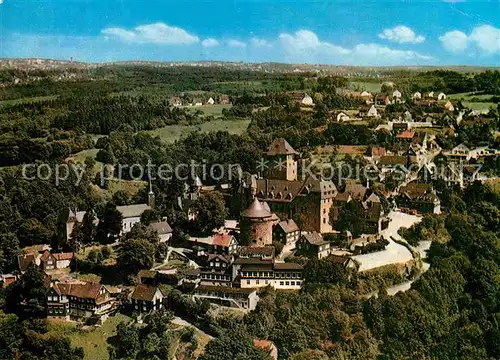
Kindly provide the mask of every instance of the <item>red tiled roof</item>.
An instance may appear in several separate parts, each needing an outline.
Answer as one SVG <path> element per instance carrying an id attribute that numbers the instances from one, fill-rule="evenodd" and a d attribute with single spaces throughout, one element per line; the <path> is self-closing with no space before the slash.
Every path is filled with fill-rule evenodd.
<path id="1" fill-rule="evenodd" d="M 262 350 L 267 351 L 271 351 L 273 348 L 274 344 L 270 341 L 268 340 L 254 339 L 253 342 L 254 346 Z"/>
<path id="2" fill-rule="evenodd" d="M 31 264 L 35 264 L 35 256 L 32 254 L 28 254 L 26 255 L 19 255 L 18 258 L 18 262 L 20 271 L 25 271 L 28 267 Z"/>
<path id="3" fill-rule="evenodd" d="M 231 235 L 219 234 L 215 234 L 217 235 L 214 235 L 212 245 L 216 246 L 220 246 L 229 247 L 232 239 L 234 237 Z"/>
<path id="4" fill-rule="evenodd" d="M 75 284 L 58 283 L 54 285 L 54 288 L 58 294 L 72 296 L 80 298 L 97 299 L 100 294 L 101 287 L 102 285 L 98 283 L 94 283 L 88 282 L 90 283 L 79 284 L 81 283 Z"/>
<path id="5" fill-rule="evenodd" d="M 414 132 L 409 130 L 404 130 L 396 135 L 396 138 L 401 139 L 412 139 L 414 135 Z"/>
<path id="6" fill-rule="evenodd" d="M 70 260 L 72 259 L 74 254 L 72 253 L 54 253 L 56 254 L 52 254 L 55 259 L 59 261 L 66 260 Z"/>
<path id="7" fill-rule="evenodd" d="M 270 145 L 267 154 L 268 156 L 283 155 L 291 155 L 298 154 L 288 142 L 283 138 L 281 138 L 274 140 Z"/>

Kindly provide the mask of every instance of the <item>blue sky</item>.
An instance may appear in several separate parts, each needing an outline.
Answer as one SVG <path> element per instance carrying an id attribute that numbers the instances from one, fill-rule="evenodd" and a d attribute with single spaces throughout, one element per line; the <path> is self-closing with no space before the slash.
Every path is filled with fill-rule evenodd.
<path id="1" fill-rule="evenodd" d="M 175 61 L 216 60 L 261 62 L 314 63 L 357 65 L 500 65 L 500 0 L 437 0 L 429 1 L 395 0 L 377 1 L 357 0 L 347 1 L 253 0 L 241 1 L 99 0 L 0 0 L 0 57 L 33 57 L 66 59 L 72 58 L 82 61 L 152 60 Z"/>

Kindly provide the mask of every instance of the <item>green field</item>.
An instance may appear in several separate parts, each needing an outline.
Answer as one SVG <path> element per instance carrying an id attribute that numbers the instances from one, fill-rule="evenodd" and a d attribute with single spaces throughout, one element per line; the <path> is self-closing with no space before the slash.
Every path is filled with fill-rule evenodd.
<path id="1" fill-rule="evenodd" d="M 190 110 L 195 111 L 199 110 L 203 112 L 205 116 L 214 116 L 215 118 L 223 116 L 222 115 L 222 110 L 231 108 L 233 106 L 230 104 L 224 104 L 226 105 L 219 104 L 215 104 L 213 105 L 191 106 L 184 107 L 185 109 L 189 109 Z"/>
<path id="2" fill-rule="evenodd" d="M 494 95 L 488 94 L 475 95 L 472 93 L 459 93 L 457 94 L 450 94 L 448 97 L 449 99 L 462 101 L 463 105 L 473 110 L 487 110 L 491 107 L 496 107 L 496 104 L 491 102 L 483 102 L 481 101 L 489 99 Z M 474 99 L 478 99 L 482 102 L 472 101 L 470 101 Z"/>
<path id="3" fill-rule="evenodd" d="M 244 133 L 250 124 L 250 120 L 217 120 L 208 122 L 198 125 L 172 125 L 146 132 L 153 136 L 159 136 L 165 143 L 172 143 L 187 135 L 192 132 L 208 132 L 227 131 L 232 134 L 237 134 L 239 135 Z"/>
<path id="4" fill-rule="evenodd" d="M 108 350 L 107 352 L 108 346 L 107 339 L 117 334 L 116 333 L 116 329 L 119 323 L 124 322 L 130 322 L 131 318 L 122 314 L 118 314 L 109 318 L 104 322 L 103 326 L 92 331 L 85 331 L 77 329 L 74 323 L 69 323 L 61 321 L 51 321 L 49 329 L 53 333 L 59 334 L 64 336 L 68 336 L 73 346 L 82 347 L 84 350 L 86 360 L 105 360 L 109 359 Z"/>
<path id="5" fill-rule="evenodd" d="M 370 82 L 352 81 L 351 81 L 349 86 L 351 90 L 355 90 L 373 92 L 380 92 L 381 90 L 381 83 Z"/>
<path id="6" fill-rule="evenodd" d="M 4 100 L 0 101 L 0 107 L 4 106 L 15 105 L 25 103 L 36 102 L 50 100 L 56 99 L 59 95 L 52 95 L 48 96 L 30 97 L 10 100 Z"/>

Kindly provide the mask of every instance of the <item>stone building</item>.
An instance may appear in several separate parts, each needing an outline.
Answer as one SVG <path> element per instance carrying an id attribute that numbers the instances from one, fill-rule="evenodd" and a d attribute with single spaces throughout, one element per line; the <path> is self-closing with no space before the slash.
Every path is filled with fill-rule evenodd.
<path id="1" fill-rule="evenodd" d="M 240 225 L 241 237 L 241 243 L 253 246 L 263 246 L 272 244 L 273 230 L 273 225 L 276 223 L 277 219 L 271 212 L 267 204 L 260 202 L 256 197 L 248 208 L 242 212 L 242 217 Z"/>

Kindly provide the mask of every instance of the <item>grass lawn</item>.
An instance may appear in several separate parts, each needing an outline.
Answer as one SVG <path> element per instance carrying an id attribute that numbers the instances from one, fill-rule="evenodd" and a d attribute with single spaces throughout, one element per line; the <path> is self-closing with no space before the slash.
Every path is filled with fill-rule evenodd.
<path id="1" fill-rule="evenodd" d="M 124 322 L 130 322 L 132 319 L 122 314 L 116 314 L 116 315 L 107 319 L 103 325 L 103 326 L 92 331 L 82 331 L 76 328 L 76 324 L 59 321 L 50 321 L 50 331 L 56 333 L 68 336 L 73 346 L 82 347 L 84 350 L 86 360 L 105 360 L 109 359 L 107 348 L 108 348 L 107 339 L 117 334 L 116 333 L 116 329 L 119 323 Z"/>
<path id="2" fill-rule="evenodd" d="M 159 136 L 165 143 L 172 143 L 178 140 L 192 132 L 208 132 L 227 131 L 232 134 L 243 134 L 250 124 L 250 120 L 217 120 L 208 122 L 198 125 L 172 125 L 146 132 L 154 136 Z"/>
<path id="3" fill-rule="evenodd" d="M 76 154 L 75 153 L 74 160 L 77 162 L 84 163 L 85 159 L 88 157 L 95 159 L 97 154 L 99 151 L 99 149 L 92 148 L 94 149 L 90 149 L 84 150 Z"/>

